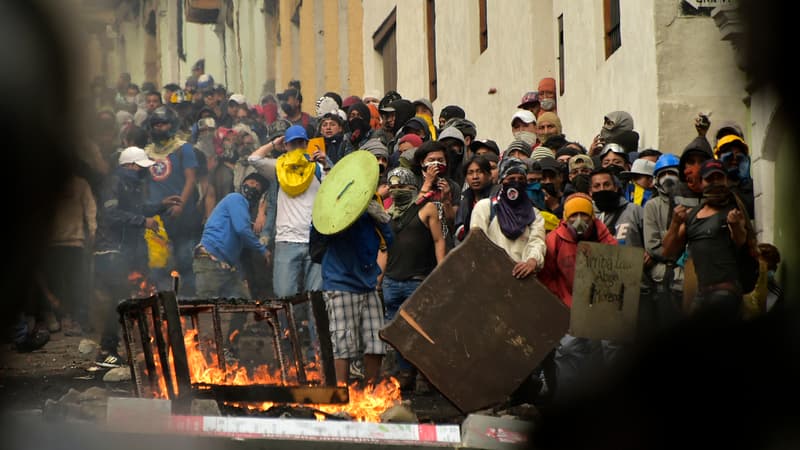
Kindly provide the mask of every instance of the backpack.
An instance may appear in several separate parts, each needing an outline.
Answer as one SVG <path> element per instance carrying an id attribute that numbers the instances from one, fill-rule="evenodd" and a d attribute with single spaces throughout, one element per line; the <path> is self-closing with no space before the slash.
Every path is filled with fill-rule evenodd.
<path id="1" fill-rule="evenodd" d="M 309 237 L 309 255 L 313 263 L 321 264 L 329 242 L 328 236 L 322 234 L 316 229 L 312 222 Z"/>

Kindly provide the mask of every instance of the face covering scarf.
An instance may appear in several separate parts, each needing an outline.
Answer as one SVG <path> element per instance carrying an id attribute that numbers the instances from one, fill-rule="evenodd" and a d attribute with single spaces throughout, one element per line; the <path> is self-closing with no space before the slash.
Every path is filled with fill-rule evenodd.
<path id="1" fill-rule="evenodd" d="M 531 202 L 526 193 L 526 183 L 512 183 L 504 184 L 495 198 L 494 205 L 497 209 L 497 216 L 501 231 L 507 238 L 512 240 L 516 239 L 523 234 L 525 230 L 535 219 L 535 213 Z"/>

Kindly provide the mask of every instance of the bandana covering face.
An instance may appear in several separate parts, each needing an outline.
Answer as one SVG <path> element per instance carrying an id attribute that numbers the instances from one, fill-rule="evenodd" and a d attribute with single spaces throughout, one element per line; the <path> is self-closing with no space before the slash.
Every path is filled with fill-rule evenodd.
<path id="1" fill-rule="evenodd" d="M 276 168 L 276 173 L 280 186 L 289 196 L 294 197 L 301 194 L 307 190 L 315 176 L 316 164 L 309 161 L 306 157 L 305 149 L 296 149 L 281 156 L 277 159 Z"/>
<path id="2" fill-rule="evenodd" d="M 497 208 L 497 218 L 503 235 L 512 240 L 516 239 L 522 235 L 527 227 L 535 220 L 535 214 L 532 203 L 526 194 L 526 187 L 524 183 L 510 183 L 502 186 L 500 192 L 494 197 L 492 202 L 493 206 Z"/>
<path id="3" fill-rule="evenodd" d="M 398 188 L 390 190 L 390 193 L 393 203 L 388 212 L 392 218 L 397 218 L 403 215 L 414 202 L 418 194 L 418 190 L 413 188 L 401 189 Z"/>

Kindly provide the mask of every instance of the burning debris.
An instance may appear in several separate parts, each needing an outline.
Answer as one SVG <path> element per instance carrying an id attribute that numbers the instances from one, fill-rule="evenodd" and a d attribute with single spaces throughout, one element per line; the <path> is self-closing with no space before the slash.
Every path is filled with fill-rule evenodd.
<path id="1" fill-rule="evenodd" d="M 375 384 L 345 386 L 336 383 L 330 339 L 323 301 L 319 293 L 311 293 L 280 300 L 203 299 L 177 300 L 174 292 L 161 292 L 149 297 L 124 301 L 118 306 L 137 397 L 171 399 L 177 413 L 185 413 L 192 399 L 210 399 L 218 402 L 222 411 L 275 416 L 313 416 L 319 420 L 347 418 L 358 421 L 378 422 L 385 411 L 401 403 L 400 385 L 393 377 Z M 264 363 L 249 367 L 230 354 L 231 341 L 238 337 L 238 330 L 227 332 L 227 338 L 223 338 L 223 317 L 233 314 L 246 314 L 272 332 L 272 355 L 263 354 Z M 314 355 L 309 357 L 301 345 L 291 305 L 311 301 L 319 340 L 313 343 Z"/>

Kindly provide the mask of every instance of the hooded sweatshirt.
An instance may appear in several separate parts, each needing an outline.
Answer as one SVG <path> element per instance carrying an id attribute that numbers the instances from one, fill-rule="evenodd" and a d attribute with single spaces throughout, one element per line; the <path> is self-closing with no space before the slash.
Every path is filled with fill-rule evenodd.
<path id="1" fill-rule="evenodd" d="M 538 276 L 539 280 L 552 292 L 562 300 L 567 307 L 571 308 L 572 302 L 572 292 L 575 273 L 575 267 L 578 241 L 572 232 L 567 223 L 562 221 L 558 227 L 546 236 L 546 250 L 544 266 Z M 600 220 L 594 219 L 593 232 L 587 241 L 613 245 L 618 243 Z"/>

